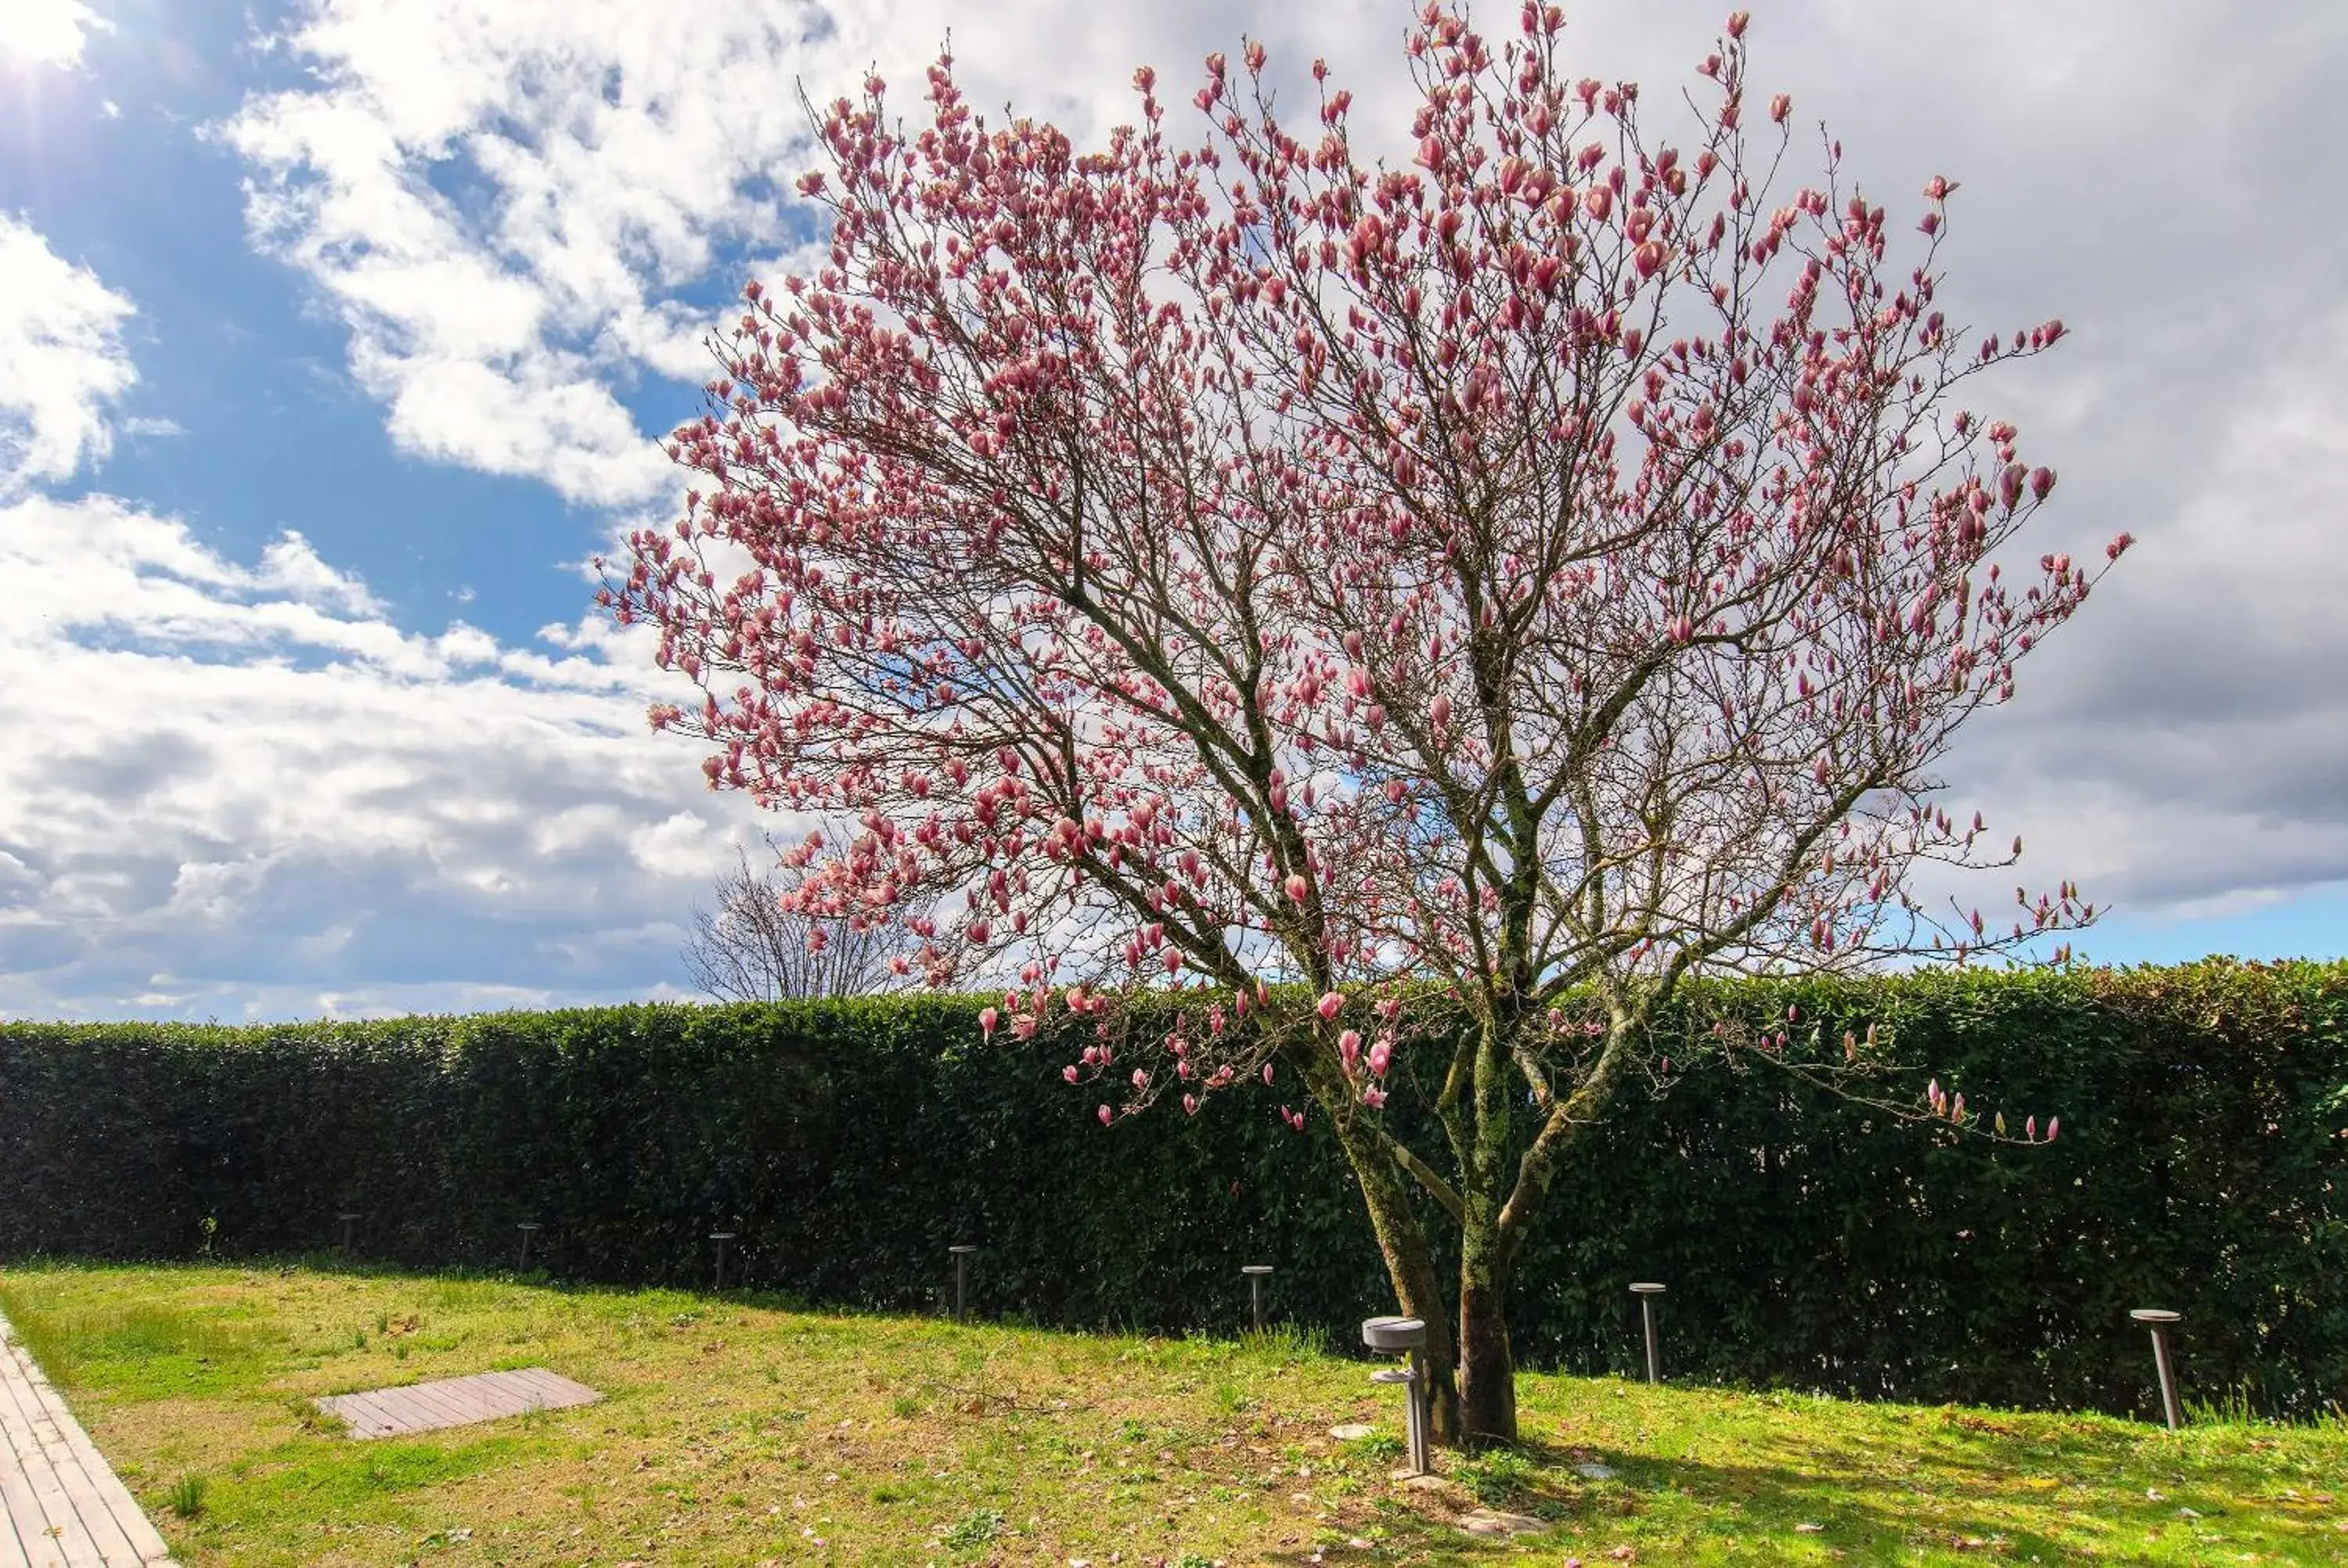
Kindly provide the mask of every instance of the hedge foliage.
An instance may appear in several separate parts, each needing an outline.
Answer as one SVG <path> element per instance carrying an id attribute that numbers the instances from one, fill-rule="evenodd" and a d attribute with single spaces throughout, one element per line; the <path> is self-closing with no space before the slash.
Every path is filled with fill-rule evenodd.
<path id="1" fill-rule="evenodd" d="M 705 1281 L 714 1229 L 740 1232 L 733 1257 L 753 1284 L 825 1303 L 903 1308 L 941 1303 L 951 1242 L 978 1242 L 973 1308 L 1058 1325 L 1229 1331 L 1246 1310 L 1240 1263 L 1273 1262 L 1276 1308 L 1341 1338 L 1391 1299 L 1358 1200 L 1321 1118 L 1290 1134 L 1261 1092 L 1220 1098 L 1194 1119 L 1169 1107 L 1104 1130 L 1058 1073 L 1076 1050 L 1066 1039 L 982 1043 L 968 998 L 760 1006 L 667 1006 L 243 1028 L 129 1024 L 0 1026 L 0 1253 L 148 1257 L 302 1254 L 331 1243 L 338 1212 L 359 1211 L 358 1250 L 407 1266 L 510 1262 L 520 1220 L 542 1224 L 532 1258 L 566 1280 Z M 2151 1411 L 2150 1359 L 2127 1308 L 2177 1307 L 2188 1391 L 2300 1416 L 2348 1398 L 2348 965 L 2209 963 L 2178 968 L 1741 984 L 1690 991 L 1665 1032 L 1700 1041 L 1716 1017 L 1776 1024 L 1791 1004 L 1838 1061 L 1842 1030 L 1876 1024 L 1896 1060 L 1879 1092 L 1912 1100 L 1930 1073 L 1982 1109 L 2062 1115 L 2060 1143 L 2018 1150 L 1868 1112 L 1765 1063 L 1688 1050 L 1668 1091 L 1635 1086 L 1553 1193 L 1520 1269 L 1514 1332 L 1528 1363 L 1628 1372 L 1638 1356 L 1629 1279 L 1666 1280 L 1665 1359 L 1673 1374 L 1925 1400 Z M 1400 1130 L 1433 1152 L 1426 1122 L 1395 1096 Z"/>

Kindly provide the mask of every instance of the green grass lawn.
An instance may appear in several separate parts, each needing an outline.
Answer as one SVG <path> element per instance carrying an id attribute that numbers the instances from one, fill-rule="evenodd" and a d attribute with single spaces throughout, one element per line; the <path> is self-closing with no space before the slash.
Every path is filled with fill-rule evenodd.
<path id="1" fill-rule="evenodd" d="M 1169 1341 L 798 1311 L 738 1298 L 295 1267 L 39 1267 L 0 1270 L 0 1305 L 187 1564 L 1061 1563 L 1122 1564 L 1478 1563 L 1519 1557 L 1548 1563 L 2094 1562 L 2177 1563 L 2348 1562 L 2348 1429 L 2203 1423 L 2178 1435 L 2108 1419 L 1908 1407 L 1529 1374 L 1521 1387 L 1525 1446 L 1470 1461 L 1446 1454 L 1436 1484 L 1398 1482 L 1398 1407 L 1366 1368 L 1276 1335 L 1253 1342 Z M 318 1395 L 537 1364 L 603 1390 L 602 1403 L 407 1440 L 352 1442 L 308 1405 Z M 1542 1533 L 1488 1539 L 1459 1528 L 1483 1508 L 1539 1520 Z M 1375 1422 L 1372 1437 L 1338 1441 L 1333 1425 Z"/>

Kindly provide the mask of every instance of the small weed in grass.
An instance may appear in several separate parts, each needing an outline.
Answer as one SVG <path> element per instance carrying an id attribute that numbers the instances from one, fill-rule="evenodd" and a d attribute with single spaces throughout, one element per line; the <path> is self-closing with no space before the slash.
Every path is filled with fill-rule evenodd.
<path id="1" fill-rule="evenodd" d="M 207 1480 L 201 1475 L 188 1474 L 181 1476 L 166 1493 L 166 1503 L 171 1512 L 183 1520 L 193 1520 L 204 1511 L 208 1489 Z"/>
<path id="2" fill-rule="evenodd" d="M 1499 1448 L 1485 1451 L 1457 1466 L 1454 1477 L 1483 1504 L 1496 1507 L 1514 1501 L 1529 1490 L 1538 1472 L 1535 1464 L 1522 1453 L 1513 1449 Z"/>
<path id="3" fill-rule="evenodd" d="M 348 1435 L 348 1424 L 343 1418 L 319 1407 L 312 1398 L 296 1395 L 286 1398 L 285 1405 L 300 1430 L 313 1436 L 339 1437 Z"/>
<path id="4" fill-rule="evenodd" d="M 946 1530 L 941 1538 L 942 1544 L 953 1550 L 970 1550 L 986 1546 L 998 1539 L 1005 1529 L 1004 1514 L 998 1509 L 977 1509 Z"/>
<path id="5" fill-rule="evenodd" d="M 1275 1323 L 1262 1330 L 1248 1329 L 1242 1332 L 1239 1341 L 1241 1348 L 1251 1355 L 1285 1363 L 1323 1356 L 1328 1353 L 1326 1337 L 1319 1331 L 1291 1323 Z"/>

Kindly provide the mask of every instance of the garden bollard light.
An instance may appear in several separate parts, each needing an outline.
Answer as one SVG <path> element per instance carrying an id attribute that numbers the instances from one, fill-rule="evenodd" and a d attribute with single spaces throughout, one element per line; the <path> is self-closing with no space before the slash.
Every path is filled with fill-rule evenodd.
<path id="1" fill-rule="evenodd" d="M 338 1248 L 346 1253 L 351 1250 L 353 1243 L 353 1229 L 355 1223 L 363 1214 L 354 1212 L 345 1212 L 336 1214 L 340 1228 Z"/>
<path id="2" fill-rule="evenodd" d="M 716 1245 L 716 1290 L 720 1293 L 724 1292 L 726 1273 L 725 1266 L 727 1244 L 736 1237 L 736 1232 L 711 1232 L 710 1238 Z"/>
<path id="3" fill-rule="evenodd" d="M 2181 1410 L 2175 1369 L 2168 1337 L 2168 1327 L 2181 1320 L 2181 1315 L 2173 1310 L 2144 1308 L 2132 1310 L 2129 1315 L 2132 1320 L 2147 1327 L 2151 1335 L 2166 1424 L 2169 1430 L 2180 1430 L 2182 1424 Z"/>
<path id="4" fill-rule="evenodd" d="M 1643 1326 L 1647 1381 L 1652 1384 L 1660 1383 L 1660 1365 L 1659 1346 L 1654 1312 L 1654 1297 L 1665 1292 L 1666 1286 L 1660 1283 L 1643 1282 L 1632 1284 L 1629 1288 L 1640 1300 Z"/>
<path id="5" fill-rule="evenodd" d="M 1263 1265 L 1242 1266 L 1241 1272 L 1250 1280 L 1251 1309 L 1254 1330 L 1261 1335 L 1264 1327 L 1262 1296 L 1262 1287 L 1264 1278 L 1273 1274 L 1273 1266 Z"/>
<path id="6" fill-rule="evenodd" d="M 954 1316 L 957 1322 L 965 1318 L 967 1271 L 969 1257 L 979 1250 L 975 1245 L 963 1244 L 950 1246 L 949 1251 L 955 1260 Z"/>
<path id="7" fill-rule="evenodd" d="M 1422 1319 L 1402 1317 L 1383 1317 L 1365 1320 L 1362 1327 L 1363 1343 L 1370 1349 L 1408 1355 L 1407 1368 L 1383 1369 L 1371 1375 L 1373 1382 L 1402 1385 L 1405 1389 L 1407 1445 L 1412 1473 L 1424 1475 L 1431 1471 L 1428 1415 L 1426 1406 L 1429 1389 L 1422 1356 L 1426 1328 Z"/>
<path id="8" fill-rule="evenodd" d="M 533 1235 L 542 1227 L 537 1222 L 520 1222 L 516 1225 L 520 1236 L 518 1273 L 527 1273 L 530 1250 Z"/>

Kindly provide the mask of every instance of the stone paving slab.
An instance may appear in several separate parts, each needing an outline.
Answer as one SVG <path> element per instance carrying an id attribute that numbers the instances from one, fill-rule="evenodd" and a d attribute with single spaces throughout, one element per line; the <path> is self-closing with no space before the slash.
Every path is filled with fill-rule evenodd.
<path id="1" fill-rule="evenodd" d="M 452 1428 L 545 1409 L 570 1408 L 600 1400 L 600 1392 L 541 1368 L 469 1376 L 317 1399 L 316 1406 L 345 1421 L 352 1440 L 366 1440 Z M 11 1568 L 6 1557 L 0 1554 L 0 1568 Z"/>
<path id="2" fill-rule="evenodd" d="M 168 1547 L 0 1315 L 0 1568 L 133 1568 L 170 1563 Z"/>

